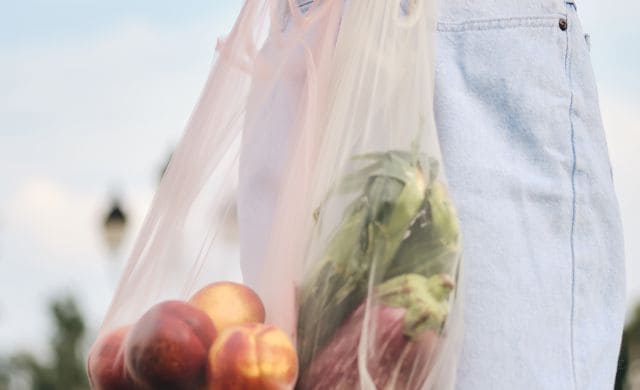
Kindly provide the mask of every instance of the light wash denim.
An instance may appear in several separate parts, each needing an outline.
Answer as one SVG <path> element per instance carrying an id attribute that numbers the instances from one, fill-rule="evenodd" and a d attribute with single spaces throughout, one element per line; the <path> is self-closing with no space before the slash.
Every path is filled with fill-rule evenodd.
<path id="1" fill-rule="evenodd" d="M 600 390 L 613 388 L 624 314 L 624 265 L 621 227 L 587 43 L 572 0 L 441 0 L 437 56 L 436 93 L 436 117 L 450 189 L 459 212 L 464 239 L 465 333 L 457 385 L 459 390 L 575 389 Z"/>

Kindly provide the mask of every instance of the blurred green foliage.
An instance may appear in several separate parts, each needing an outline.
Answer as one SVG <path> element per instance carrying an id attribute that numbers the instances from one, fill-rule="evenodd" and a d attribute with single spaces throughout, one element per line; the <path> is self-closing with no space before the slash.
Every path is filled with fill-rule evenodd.
<path id="1" fill-rule="evenodd" d="M 8 363 L 0 358 L 0 390 L 3 390 L 8 389 L 9 382 L 8 369 Z"/>
<path id="2" fill-rule="evenodd" d="M 640 358 L 640 303 L 635 309 L 634 313 L 630 316 L 631 320 L 628 324 L 625 330 L 625 337 L 628 344 L 630 350 L 630 354 L 631 358 Z"/>
<path id="3" fill-rule="evenodd" d="M 83 343 L 86 331 L 85 322 L 73 298 L 69 297 L 52 301 L 49 308 L 54 323 L 55 331 L 50 343 L 52 358 L 50 362 L 43 362 L 36 356 L 30 353 L 21 353 L 14 356 L 2 366 L 0 362 L 0 389 L 8 388 L 9 374 L 11 372 L 26 376 L 33 390 L 84 390 L 90 388 L 86 377 L 83 350 Z"/>
<path id="4" fill-rule="evenodd" d="M 619 360 L 618 369 L 615 386 L 614 390 L 626 390 L 630 389 L 630 380 L 629 375 L 638 375 L 638 373 L 631 373 L 629 370 L 630 364 L 635 361 L 640 361 L 640 304 L 638 304 L 630 316 L 630 320 L 627 324 L 624 331 L 622 341 Z"/>
<path id="5" fill-rule="evenodd" d="M 618 369 L 616 375 L 616 379 L 615 383 L 614 390 L 624 390 L 628 371 L 629 356 L 628 355 L 628 341 L 626 335 L 623 335 L 622 341 L 618 363 Z"/>

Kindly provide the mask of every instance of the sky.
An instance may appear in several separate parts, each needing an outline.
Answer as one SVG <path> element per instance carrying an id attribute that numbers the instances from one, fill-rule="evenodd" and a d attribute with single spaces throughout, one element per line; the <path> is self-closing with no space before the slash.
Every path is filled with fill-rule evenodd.
<path id="1" fill-rule="evenodd" d="M 240 8 L 240 0 L 211 1 L 195 0 L 180 3 L 164 0 L 115 1 L 77 0 L 0 0 L 0 233 L 0 355 L 23 348 L 40 351 L 50 335 L 46 306 L 49 299 L 67 293 L 76 294 L 94 332 L 106 309 L 126 257 L 156 187 L 159 171 L 178 139 L 208 74 L 218 37 L 228 32 Z M 599 87 L 602 111 L 625 230 L 629 302 L 640 300 L 640 203 L 640 184 L 637 158 L 640 154 L 640 21 L 640 4 L 631 2 L 580 0 L 579 11 L 585 31 L 591 34 L 592 59 Z M 132 220 L 124 246 L 116 254 L 107 252 L 99 225 L 113 193 L 121 196 Z"/>

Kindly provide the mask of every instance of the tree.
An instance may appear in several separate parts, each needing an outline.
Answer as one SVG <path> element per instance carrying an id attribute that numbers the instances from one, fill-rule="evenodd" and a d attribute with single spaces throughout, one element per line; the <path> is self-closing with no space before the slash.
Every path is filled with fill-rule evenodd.
<path id="1" fill-rule="evenodd" d="M 628 343 L 628 338 L 626 330 L 623 334 L 619 357 L 618 360 L 618 367 L 616 375 L 614 390 L 624 390 L 627 376 L 629 360 Z"/>
<path id="2" fill-rule="evenodd" d="M 8 362 L 0 358 L 0 390 L 5 390 L 8 388 L 9 382 L 9 373 Z"/>
<path id="3" fill-rule="evenodd" d="M 43 364 L 30 353 L 24 353 L 14 356 L 11 360 L 11 367 L 24 372 L 30 377 L 33 390 L 83 390 L 89 388 L 86 374 L 82 349 L 82 344 L 86 329 L 84 320 L 73 298 L 68 297 L 63 299 L 53 301 L 50 305 L 50 311 L 53 317 L 56 330 L 51 342 L 51 346 L 53 354 L 53 361 L 48 364 Z"/>
<path id="4" fill-rule="evenodd" d="M 631 317 L 631 319 L 625 328 L 623 335 L 615 387 L 615 390 L 620 390 L 627 389 L 632 378 L 629 376 L 638 375 L 638 373 L 629 372 L 630 365 L 635 361 L 640 361 L 640 305 L 637 305 Z M 636 384 L 639 379 L 636 378 Z"/>

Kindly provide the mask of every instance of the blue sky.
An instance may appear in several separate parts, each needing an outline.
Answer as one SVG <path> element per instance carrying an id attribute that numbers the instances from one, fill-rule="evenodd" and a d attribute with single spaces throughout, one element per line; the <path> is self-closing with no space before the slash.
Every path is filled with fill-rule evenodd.
<path id="1" fill-rule="evenodd" d="M 175 2 L 163 1 L 26 0 L 2 3 L 0 15 L 0 193 L 0 355 L 17 348 L 39 349 L 47 336 L 46 300 L 65 291 L 77 293 L 94 329 L 105 311 L 126 254 L 155 188 L 158 170 L 177 140 L 202 87 L 210 65 L 217 38 L 229 30 L 241 5 L 240 0 Z M 637 159 L 640 154 L 640 27 L 640 3 L 604 2 L 581 0 L 579 5 L 585 31 L 591 32 L 593 62 L 599 85 L 603 113 L 627 239 L 629 294 L 634 300 L 640 296 L 640 257 L 640 204 L 640 184 Z M 125 247 L 113 256 L 106 255 L 99 224 L 111 192 L 121 192 L 133 220 Z"/>
<path id="2" fill-rule="evenodd" d="M 160 28 L 167 29 L 180 28 L 186 25 L 217 20 L 232 21 L 229 16 L 238 10 L 239 0 L 213 1 L 191 1 L 178 4 L 174 1 L 160 0 L 156 1 L 144 0 L 133 2 L 118 0 L 108 2 L 91 0 L 63 0 L 59 1 L 45 0 L 21 0 L 23 1 L 4 2 L 0 16 L 0 44 L 12 46 L 37 45 L 56 45 L 62 42 L 76 42 L 80 40 L 90 41 L 98 36 L 110 34 L 117 25 L 127 21 L 132 21 L 152 24 Z"/>

